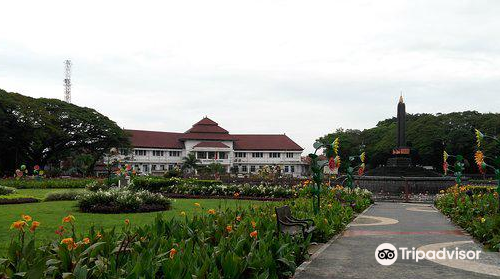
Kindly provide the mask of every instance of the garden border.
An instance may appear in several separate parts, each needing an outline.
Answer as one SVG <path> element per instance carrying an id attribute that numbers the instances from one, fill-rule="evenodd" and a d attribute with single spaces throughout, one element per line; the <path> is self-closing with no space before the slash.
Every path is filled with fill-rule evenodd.
<path id="1" fill-rule="evenodd" d="M 290 198 L 285 198 L 263 197 L 241 196 L 240 197 L 236 198 L 232 196 L 216 196 L 212 195 L 208 196 L 202 195 L 198 195 L 178 194 L 167 193 L 162 195 L 172 199 L 222 199 L 241 200 L 245 200 L 266 201 L 274 201 L 276 202 L 288 200 Z"/>

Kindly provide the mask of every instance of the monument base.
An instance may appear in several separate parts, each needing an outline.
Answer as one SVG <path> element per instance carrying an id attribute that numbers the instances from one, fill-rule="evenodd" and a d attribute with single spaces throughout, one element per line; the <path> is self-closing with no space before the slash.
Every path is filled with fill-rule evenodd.
<path id="1" fill-rule="evenodd" d="M 387 166 L 390 167 L 394 167 L 407 168 L 412 166 L 411 161 L 412 160 L 408 157 L 392 157 L 387 160 Z"/>

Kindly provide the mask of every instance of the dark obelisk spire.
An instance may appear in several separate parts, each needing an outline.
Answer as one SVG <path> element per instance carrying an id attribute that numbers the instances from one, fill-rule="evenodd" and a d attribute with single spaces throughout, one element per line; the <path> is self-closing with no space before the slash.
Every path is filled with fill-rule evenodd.
<path id="1" fill-rule="evenodd" d="M 405 148 L 406 146 L 406 137 L 405 133 L 406 127 L 405 123 L 406 119 L 405 103 L 404 103 L 402 94 L 401 94 L 398 105 L 397 112 L 397 148 Z"/>

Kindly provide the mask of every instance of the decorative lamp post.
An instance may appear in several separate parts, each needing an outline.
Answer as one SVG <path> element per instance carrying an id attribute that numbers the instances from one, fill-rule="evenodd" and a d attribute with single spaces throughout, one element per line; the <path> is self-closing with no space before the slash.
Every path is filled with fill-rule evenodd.
<path id="1" fill-rule="evenodd" d="M 340 156 L 338 155 L 338 151 L 340 143 L 339 138 L 336 138 L 332 144 L 332 147 L 334 155 L 328 160 L 319 160 L 319 156 L 317 155 L 317 151 L 322 148 L 327 146 L 318 141 L 313 144 L 313 146 L 315 149 L 314 153 L 309 154 L 308 156 L 311 160 L 311 167 L 312 177 L 311 192 L 313 200 L 313 210 L 315 214 L 319 214 L 320 204 L 321 186 L 323 182 L 323 171 L 324 167 L 328 165 L 328 166 L 332 171 L 340 166 Z"/>
<path id="2" fill-rule="evenodd" d="M 443 165 L 444 175 L 447 175 L 450 170 L 448 160 L 450 157 L 455 159 L 454 169 L 451 171 L 454 173 L 456 184 L 461 187 L 462 182 L 462 178 L 464 169 L 464 165 L 463 161 L 464 159 L 462 155 L 451 155 L 446 152 L 447 151 L 443 151 Z"/>
<path id="3" fill-rule="evenodd" d="M 475 129 L 476 139 L 477 150 L 475 154 L 475 161 L 481 173 L 486 173 L 486 169 L 489 168 L 493 169 L 495 174 L 495 178 L 497 181 L 497 185 L 496 194 L 498 198 L 499 206 L 500 211 L 500 156 L 496 156 L 492 158 L 485 156 L 481 150 L 480 150 L 482 142 L 487 138 L 494 141 L 496 144 L 500 145 L 500 141 L 497 137 L 491 136 L 484 134 L 477 129 Z M 493 165 L 486 163 L 485 159 L 490 159 L 493 163 Z"/>

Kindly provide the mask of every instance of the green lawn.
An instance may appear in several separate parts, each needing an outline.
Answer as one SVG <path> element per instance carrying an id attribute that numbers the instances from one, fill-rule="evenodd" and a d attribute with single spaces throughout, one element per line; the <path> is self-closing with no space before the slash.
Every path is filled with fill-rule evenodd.
<path id="1" fill-rule="evenodd" d="M 75 189 L 67 188 L 69 189 L 62 188 L 60 189 L 16 189 L 16 194 L 24 196 L 28 196 L 36 198 L 43 200 L 48 193 L 57 192 L 63 192 L 70 191 L 81 192 L 85 190 L 83 189 Z"/>
<path id="2" fill-rule="evenodd" d="M 61 219 L 68 214 L 74 215 L 76 219 L 77 232 L 84 235 L 93 224 L 97 227 L 107 229 L 117 226 L 121 227 L 124 223 L 124 219 L 129 219 L 133 225 L 142 225 L 150 223 L 159 213 L 168 218 L 180 218 L 180 212 L 184 211 L 189 216 L 201 212 L 194 204 L 196 202 L 200 203 L 204 213 L 209 209 L 221 209 L 235 207 L 239 205 L 243 206 L 262 203 L 258 201 L 228 200 L 206 199 L 178 199 L 172 201 L 172 209 L 168 211 L 147 213 L 123 214 L 102 214 L 80 213 L 76 205 L 77 201 L 61 201 L 8 205 L 0 205 L 0 256 L 5 254 L 5 250 L 14 232 L 9 230 L 11 223 L 20 219 L 20 214 L 26 214 L 32 216 L 34 220 L 41 222 L 40 226 L 37 230 L 37 238 L 43 241 L 56 238 L 55 231 L 61 224 Z M 17 194 L 27 195 L 43 199 L 48 192 L 61 191 L 61 189 L 19 189 Z"/>

